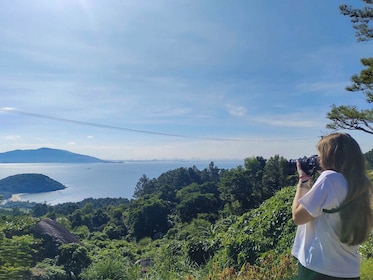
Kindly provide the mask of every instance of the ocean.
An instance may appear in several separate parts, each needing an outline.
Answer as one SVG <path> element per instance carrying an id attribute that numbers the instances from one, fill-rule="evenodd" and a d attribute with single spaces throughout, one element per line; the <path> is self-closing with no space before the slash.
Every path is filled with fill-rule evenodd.
<path id="1" fill-rule="evenodd" d="M 131 199 L 133 196 L 136 184 L 144 174 L 151 179 L 156 178 L 163 173 L 181 167 L 191 167 L 195 166 L 200 170 L 208 168 L 210 161 L 127 161 L 118 163 L 63 164 L 57 163 L 34 164 L 30 163 L 14 164 L 0 164 L 0 180 L 12 175 L 30 173 L 36 173 L 45 175 L 65 185 L 66 189 L 58 191 L 48 192 L 33 194 L 19 194 L 13 197 L 13 199 L 54 205 L 66 202 L 77 202 L 87 198 L 119 198 L 119 197 Z M 243 161 L 235 160 L 237 161 L 214 161 L 214 165 L 219 168 L 229 169 L 235 168 L 239 165 L 243 165 Z"/>

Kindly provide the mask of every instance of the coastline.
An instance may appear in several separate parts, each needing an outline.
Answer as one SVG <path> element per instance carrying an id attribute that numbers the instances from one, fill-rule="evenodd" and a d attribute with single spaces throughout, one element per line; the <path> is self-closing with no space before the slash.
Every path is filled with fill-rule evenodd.
<path id="1" fill-rule="evenodd" d="M 12 194 L 12 195 L 8 200 L 12 202 L 17 202 L 22 200 L 21 197 L 22 194 Z"/>
<path id="2" fill-rule="evenodd" d="M 0 164 L 0 178 L 4 178 L 18 174 L 30 174 L 41 173 L 63 184 L 66 188 L 56 191 L 37 193 L 24 193 L 17 192 L 4 197 L 0 204 L 7 201 L 12 202 L 25 202 L 25 201 L 55 205 L 67 202 L 78 202 L 88 198 L 116 198 L 120 197 L 125 198 L 132 199 L 136 185 L 140 178 L 144 175 L 151 179 L 157 178 L 164 173 L 179 168 L 191 168 L 195 166 L 200 170 L 208 168 L 210 162 L 196 161 L 191 162 L 187 161 L 182 162 L 168 161 L 157 161 L 145 162 L 137 161 L 139 162 L 109 163 L 79 164 L 7 164 Z M 241 164 L 242 166 L 242 161 L 237 162 L 233 161 L 226 161 L 222 162 L 214 162 L 216 167 L 227 169 L 234 168 Z"/>

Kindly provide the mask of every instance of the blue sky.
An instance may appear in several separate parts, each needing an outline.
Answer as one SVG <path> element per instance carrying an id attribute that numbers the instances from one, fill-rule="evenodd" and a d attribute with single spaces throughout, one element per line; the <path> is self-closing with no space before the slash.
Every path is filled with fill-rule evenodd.
<path id="1" fill-rule="evenodd" d="M 315 146 L 320 136 L 328 133 L 326 115 L 332 104 L 367 107 L 363 94 L 354 94 L 344 91 L 352 75 L 361 71 L 360 58 L 371 56 L 372 45 L 368 43 L 357 43 L 350 20 L 339 13 L 339 4 L 361 5 L 362 1 L 287 0 L 281 1 L 237 0 L 233 1 L 213 0 L 167 0 L 137 1 L 115 0 L 98 1 L 82 0 L 2 1 L 0 12 L 0 109 L 1 131 L 0 152 L 18 149 L 33 149 L 43 147 L 62 149 L 108 159 L 220 159 L 242 159 L 253 156 L 271 157 L 278 154 L 288 159 L 316 153 Z M 360 144 L 364 153 L 373 148 L 371 136 L 362 132 L 350 132 Z"/>

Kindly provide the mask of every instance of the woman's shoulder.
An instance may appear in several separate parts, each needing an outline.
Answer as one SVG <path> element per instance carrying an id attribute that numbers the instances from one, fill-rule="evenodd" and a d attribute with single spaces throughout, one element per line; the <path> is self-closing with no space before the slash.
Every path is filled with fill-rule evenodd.
<path id="1" fill-rule="evenodd" d="M 320 174 L 319 178 L 320 180 L 324 180 L 329 181 L 329 180 L 334 181 L 340 181 L 342 183 L 346 183 L 346 180 L 342 174 L 333 170 L 325 170 Z"/>
<path id="2" fill-rule="evenodd" d="M 342 175 L 342 174 L 336 171 L 332 170 L 325 170 L 321 172 L 320 176 L 338 176 L 338 174 L 341 175 Z"/>

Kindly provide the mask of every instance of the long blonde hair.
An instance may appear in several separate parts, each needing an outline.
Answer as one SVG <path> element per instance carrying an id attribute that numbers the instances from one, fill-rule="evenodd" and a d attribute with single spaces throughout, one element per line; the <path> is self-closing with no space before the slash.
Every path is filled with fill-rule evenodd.
<path id="1" fill-rule="evenodd" d="M 363 243 L 369 236 L 373 223 L 373 217 L 371 205 L 372 184 L 366 173 L 365 160 L 358 143 L 348 134 L 342 133 L 333 133 L 320 140 L 317 146 L 320 156 L 320 164 L 323 170 L 333 170 L 342 174 L 348 182 L 348 192 L 342 204 L 347 206 L 340 210 L 341 226 L 341 233 L 340 238 L 341 242 L 351 245 L 357 245 Z"/>

